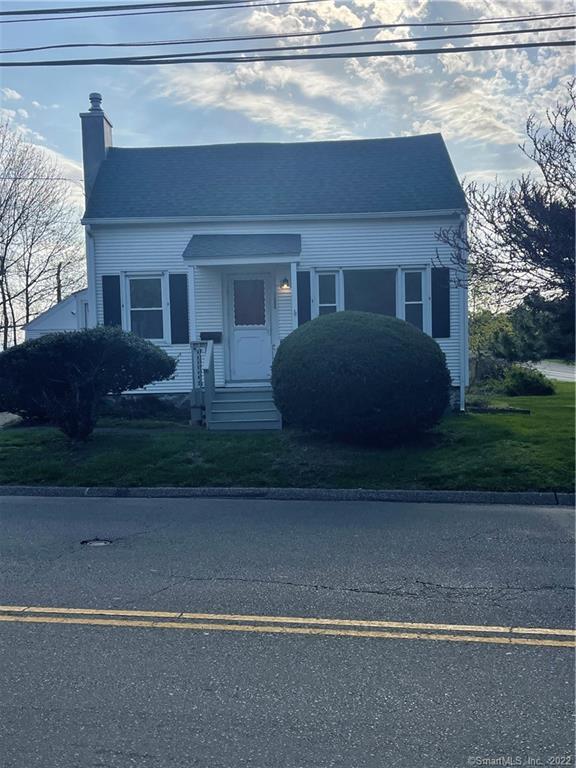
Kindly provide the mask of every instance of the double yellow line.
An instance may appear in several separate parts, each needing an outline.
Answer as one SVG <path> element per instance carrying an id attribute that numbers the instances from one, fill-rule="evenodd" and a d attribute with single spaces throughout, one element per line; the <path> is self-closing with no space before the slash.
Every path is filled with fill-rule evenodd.
<path id="1" fill-rule="evenodd" d="M 135 628 L 256 633 L 333 636 L 406 640 L 419 640 L 569 648 L 576 648 L 576 633 L 574 629 L 528 627 L 468 625 L 389 621 L 253 615 L 76 608 L 13 606 L 0 606 L 0 622 L 17 623 L 78 625 Z"/>

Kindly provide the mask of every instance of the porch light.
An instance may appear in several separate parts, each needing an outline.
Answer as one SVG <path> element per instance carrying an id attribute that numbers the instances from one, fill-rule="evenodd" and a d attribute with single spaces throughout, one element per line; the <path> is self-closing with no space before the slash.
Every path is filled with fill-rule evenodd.
<path id="1" fill-rule="evenodd" d="M 289 280 L 286 276 L 281 282 L 280 286 L 281 290 L 285 291 L 290 289 L 290 284 Z"/>

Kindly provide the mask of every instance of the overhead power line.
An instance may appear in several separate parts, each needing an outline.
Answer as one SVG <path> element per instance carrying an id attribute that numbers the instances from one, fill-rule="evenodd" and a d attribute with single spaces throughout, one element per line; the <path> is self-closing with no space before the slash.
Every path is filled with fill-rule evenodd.
<path id="1" fill-rule="evenodd" d="M 258 40 L 279 40 L 311 37 L 378 30 L 412 27 L 453 27 L 534 22 L 568 19 L 576 17 L 576 13 L 566 13 L 535 16 L 526 16 L 447 22 L 376 24 L 362 26 L 306 32 L 260 34 L 168 40 L 101 43 L 67 43 L 15 48 L 0 50 L 0 54 L 22 53 L 49 50 L 76 48 L 147 47 L 154 47 L 178 45 L 196 45 L 227 42 L 240 42 Z"/>
<path id="2" fill-rule="evenodd" d="M 182 13 L 241 8 L 250 8 L 308 4 L 313 4 L 331 1 L 329 0 L 280 0 L 273 2 L 266 1 L 260 2 L 238 2 L 238 0 L 201 0 L 203 4 L 197 4 L 192 7 L 180 8 L 170 8 L 158 10 L 141 10 L 111 13 L 108 9 L 101 7 L 99 13 L 64 16 L 55 16 L 32 18 L 31 17 L 11 19 L 0 18 L 0 24 L 12 24 L 49 21 L 59 21 L 78 20 L 96 18 L 105 19 L 130 16 L 143 16 L 163 14 Z"/>
<path id="3" fill-rule="evenodd" d="M 153 56 L 142 56 L 124 57 L 124 61 L 137 61 L 143 58 L 149 60 L 178 59 L 188 55 L 202 57 L 213 55 L 255 54 L 275 52 L 283 53 L 287 51 L 305 51 L 322 49 L 376 45 L 399 44 L 468 38 L 479 38 L 506 35 L 517 35 L 560 30 L 564 31 L 576 29 L 574 25 L 561 27 L 549 27 L 540 29 L 495 31 L 480 33 L 468 33 L 444 36 L 440 35 L 380 40 L 316 44 L 304 46 L 298 46 L 266 47 L 246 49 L 231 49 L 185 53 L 164 54 Z"/>
<path id="4" fill-rule="evenodd" d="M 98 13 L 106 13 L 114 11 L 136 10 L 141 9 L 172 8 L 181 8 L 209 5 L 224 5 L 231 4 L 235 0 L 178 0 L 174 2 L 161 2 L 139 3 L 112 5 L 106 5 L 71 7 L 62 7 L 43 9 L 38 8 L 18 10 L 12 10 L 0 11 L 0 16 L 44 15 L 51 14 L 69 14 L 95 12 Z"/>
<path id="5" fill-rule="evenodd" d="M 549 41 L 443 48 L 406 49 L 387 51 L 360 51 L 328 53 L 294 53 L 286 55 L 232 56 L 219 56 L 207 54 L 206 56 L 183 56 L 178 59 L 169 59 L 163 58 L 159 60 L 149 57 L 123 59 L 123 58 L 51 60 L 26 62 L 0 62 L 0 67 L 31 67 L 107 65 L 127 65 L 131 66 L 191 63 L 199 64 L 208 63 L 248 63 L 268 61 L 281 61 L 358 58 L 376 58 L 439 54 L 470 53 L 486 51 L 555 47 L 576 47 L 576 40 Z"/>
<path id="6" fill-rule="evenodd" d="M 573 31 L 576 27 L 575 25 L 556 27 L 547 27 L 534 29 L 504 30 L 485 32 L 472 32 L 453 35 L 438 35 L 380 40 L 360 41 L 353 41 L 307 45 L 282 46 L 251 48 L 239 48 L 205 51 L 187 52 L 153 55 L 135 55 L 123 57 L 109 57 L 99 61 L 114 63 L 137 63 L 143 60 L 149 62 L 179 59 L 190 56 L 197 57 L 239 55 L 250 55 L 266 53 L 284 53 L 290 51 L 300 51 L 304 52 L 322 49 L 347 48 L 363 47 L 373 45 L 401 44 L 437 41 L 447 41 L 466 38 L 480 38 L 500 36 L 533 34 L 554 31 Z M 350 55 L 355 54 L 351 50 Z"/>

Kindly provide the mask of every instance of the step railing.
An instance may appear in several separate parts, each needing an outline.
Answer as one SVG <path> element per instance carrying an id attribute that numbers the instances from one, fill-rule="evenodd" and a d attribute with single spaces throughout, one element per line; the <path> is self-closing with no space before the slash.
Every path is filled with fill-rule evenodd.
<path id="1" fill-rule="evenodd" d="M 211 340 L 207 341 L 191 341 L 192 357 L 193 380 L 192 403 L 194 407 L 202 406 L 204 410 L 204 421 L 207 427 L 211 419 L 212 403 L 214 399 L 215 387 L 214 358 L 214 342 Z"/>

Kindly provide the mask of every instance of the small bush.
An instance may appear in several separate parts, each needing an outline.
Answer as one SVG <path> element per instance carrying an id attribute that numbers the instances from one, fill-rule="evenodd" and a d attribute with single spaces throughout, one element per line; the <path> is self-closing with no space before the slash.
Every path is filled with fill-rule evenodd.
<path id="1" fill-rule="evenodd" d="M 435 341 L 408 323 L 394 318 L 363 312 L 340 312 L 320 317 L 303 325 L 288 336 L 280 345 L 272 366 L 272 383 L 275 401 L 286 423 L 308 430 L 318 430 L 349 438 L 383 439 L 423 431 L 437 423 L 448 406 L 450 378 L 443 353 Z"/>
<path id="2" fill-rule="evenodd" d="M 504 379 L 505 375 L 511 364 L 507 361 L 496 357 L 492 355 L 478 355 L 470 357 L 470 379 L 473 386 L 482 387 L 488 382 L 500 381 Z"/>
<path id="3" fill-rule="evenodd" d="M 142 387 L 154 381 L 170 378 L 175 370 L 176 362 L 162 350 L 144 339 L 116 328 L 102 326 L 79 332 L 50 334 L 24 343 L 8 350 L 0 355 L 0 409 L 20 414 L 26 418 L 47 418 L 73 439 L 85 440 L 94 428 L 104 396 Z"/>
<path id="4" fill-rule="evenodd" d="M 524 367 L 519 365 L 512 365 L 507 372 L 502 383 L 502 388 L 505 393 L 511 396 L 548 395 L 554 394 L 555 390 L 553 383 L 539 371 L 533 368 Z"/>

